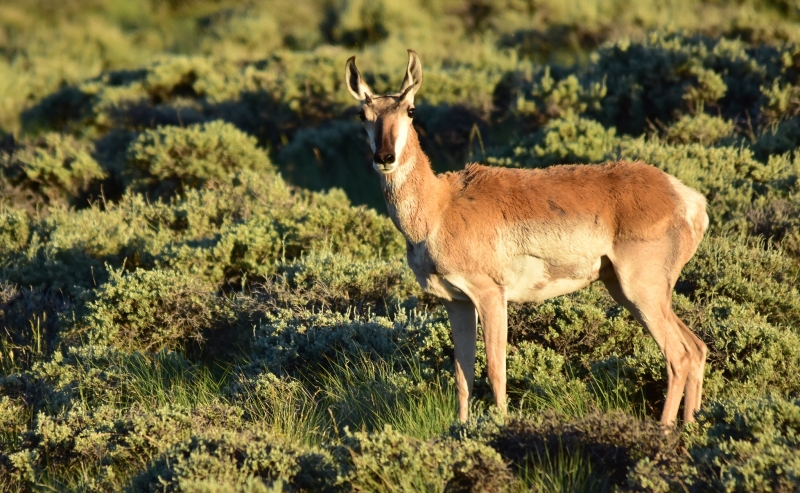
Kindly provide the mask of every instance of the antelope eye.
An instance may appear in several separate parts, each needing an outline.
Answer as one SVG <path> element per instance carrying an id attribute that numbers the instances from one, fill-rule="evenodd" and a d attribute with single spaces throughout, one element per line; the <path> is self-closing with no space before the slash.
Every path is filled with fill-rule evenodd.
<path id="1" fill-rule="evenodd" d="M 409 118 L 414 118 L 415 108 L 409 108 L 408 110 L 408 114 Z"/>
<path id="2" fill-rule="evenodd" d="M 366 115 L 364 110 L 363 109 L 359 111 L 358 115 L 361 121 L 365 121 L 366 119 Z"/>

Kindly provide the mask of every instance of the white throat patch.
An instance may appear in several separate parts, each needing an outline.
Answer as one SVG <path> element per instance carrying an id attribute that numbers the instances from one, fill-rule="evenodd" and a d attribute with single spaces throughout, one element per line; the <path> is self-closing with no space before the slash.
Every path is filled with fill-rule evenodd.
<path id="1" fill-rule="evenodd" d="M 403 185 L 416 165 L 416 158 L 412 156 L 407 160 L 402 162 L 398 161 L 396 162 L 396 166 L 394 170 L 388 173 L 380 172 L 381 180 L 384 188 L 389 188 L 396 191 Z"/>

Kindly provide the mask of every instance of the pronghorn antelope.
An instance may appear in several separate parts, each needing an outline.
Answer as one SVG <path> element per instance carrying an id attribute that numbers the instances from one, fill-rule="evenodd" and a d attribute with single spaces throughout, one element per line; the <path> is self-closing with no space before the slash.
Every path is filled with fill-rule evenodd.
<path id="1" fill-rule="evenodd" d="M 424 290 L 442 299 L 450 320 L 455 351 L 459 419 L 467 420 L 473 382 L 478 318 L 482 323 L 486 346 L 488 374 L 497 407 L 506 410 L 507 302 L 540 301 L 578 290 L 599 278 L 616 301 L 627 308 L 654 338 L 666 359 L 668 388 L 660 423 L 673 426 L 685 388 L 684 422 L 692 421 L 700 405 L 707 347 L 672 311 L 671 294 L 681 269 L 693 255 L 708 226 L 705 197 L 655 167 L 638 162 L 617 162 L 594 166 L 564 165 L 541 169 L 493 168 L 470 163 L 462 172 L 435 175 L 413 128 L 414 98 L 422 83 L 421 60 L 412 50 L 399 94 L 374 96 L 355 65 L 355 56 L 346 61 L 345 81 L 350 93 L 361 103 L 360 116 L 367 131 L 390 217 L 407 240 L 407 261 Z"/>

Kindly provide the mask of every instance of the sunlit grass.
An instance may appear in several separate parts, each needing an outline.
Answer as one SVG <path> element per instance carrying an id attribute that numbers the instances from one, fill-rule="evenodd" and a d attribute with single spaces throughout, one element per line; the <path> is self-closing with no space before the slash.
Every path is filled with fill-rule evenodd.
<path id="1" fill-rule="evenodd" d="M 207 405 L 224 400 L 223 392 L 227 384 L 229 371 L 220 368 L 215 372 L 206 366 L 191 364 L 176 353 L 162 352 L 150 357 L 136 354 L 127 361 L 126 370 L 132 378 L 129 393 L 123 397 L 128 403 L 135 403 L 148 409 L 155 409 L 168 405 L 176 405 L 188 407 Z"/>
<path id="2" fill-rule="evenodd" d="M 179 352 L 163 351 L 158 353 L 143 353 L 139 352 L 114 354 L 111 361 L 83 361 L 79 359 L 74 363 L 80 375 L 86 375 L 86 382 L 80 377 L 76 382 L 75 391 L 81 402 L 84 409 L 91 409 L 98 405 L 113 405 L 122 409 L 128 409 L 134 406 L 143 410 L 149 411 L 169 406 L 193 408 L 227 401 L 226 390 L 229 384 L 230 370 L 219 366 L 213 368 L 186 360 Z M 99 376 L 114 383 L 120 388 L 116 391 L 103 394 L 100 398 L 92 390 L 92 376 Z"/>
<path id="3" fill-rule="evenodd" d="M 646 417 L 646 403 L 644 395 L 641 390 L 637 392 L 629 389 L 619 374 L 613 374 L 607 371 L 602 371 L 595 373 L 591 373 L 583 379 L 568 378 L 564 385 L 545 383 L 523 393 L 518 400 L 517 408 L 524 413 L 535 413 L 548 410 L 557 412 L 567 418 L 579 418 L 597 410 L 605 412 L 615 410 L 622 411 L 642 419 Z"/>
<path id="4" fill-rule="evenodd" d="M 398 431 L 420 439 L 428 439 L 444 433 L 456 419 L 456 392 L 443 379 L 436 376 L 426 378 L 417 361 L 404 358 L 384 360 L 372 360 L 365 354 L 353 356 L 341 355 L 329 370 L 323 370 L 314 377 L 313 384 L 320 394 L 320 406 L 327 410 L 334 433 L 338 434 L 344 429 L 372 431 L 381 429 L 388 424 Z M 395 371 L 395 365 L 406 368 L 404 371 Z"/>
<path id="5" fill-rule="evenodd" d="M 608 491 L 610 486 L 608 482 L 607 474 L 594 468 L 585 453 L 579 451 L 570 453 L 560 447 L 554 455 L 547 450 L 543 456 L 531 456 L 518 473 L 519 484 L 514 489 L 521 492 L 526 491 L 541 493 L 596 493 Z"/>
<path id="6" fill-rule="evenodd" d="M 604 370 L 599 372 L 592 372 L 587 385 L 594 398 L 594 402 L 598 410 L 605 412 L 615 410 L 622 411 L 643 420 L 646 416 L 646 399 L 642 389 L 632 390 L 626 385 L 620 374 Z"/>
<path id="7" fill-rule="evenodd" d="M 303 443 L 307 445 L 321 445 L 327 436 L 328 415 L 321 406 L 317 398 L 319 394 L 315 394 L 298 380 L 285 377 L 279 382 L 276 378 L 273 384 L 267 383 L 255 386 L 246 385 L 237 393 L 236 403 L 244 409 L 247 417 L 267 426 L 274 434 L 293 442 Z"/>

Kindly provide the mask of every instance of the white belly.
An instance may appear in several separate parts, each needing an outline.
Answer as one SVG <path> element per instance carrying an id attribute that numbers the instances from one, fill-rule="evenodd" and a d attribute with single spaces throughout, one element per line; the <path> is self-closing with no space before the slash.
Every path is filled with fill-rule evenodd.
<path id="1" fill-rule="evenodd" d="M 594 257 L 582 257 L 568 250 L 557 256 L 552 254 L 546 259 L 530 255 L 522 255 L 512 258 L 504 270 L 503 281 L 507 300 L 514 302 L 540 302 L 553 297 L 573 292 L 586 286 L 598 278 L 602 255 L 598 252 Z M 422 242 L 412 246 L 408 253 L 408 262 L 423 290 L 445 300 L 470 300 L 473 296 L 473 284 L 470 273 L 453 273 L 443 274 L 439 271 L 429 253 L 427 242 Z M 480 279 L 485 273 L 476 273 Z"/>
<path id="2" fill-rule="evenodd" d="M 575 263 L 560 265 L 549 264 L 542 259 L 530 256 L 521 256 L 515 258 L 512 262 L 510 274 L 507 279 L 506 292 L 507 300 L 514 302 L 540 302 L 553 297 L 573 292 L 586 286 L 598 278 L 602 258 L 590 259 L 583 259 Z"/>

